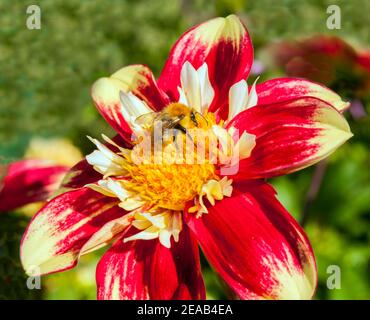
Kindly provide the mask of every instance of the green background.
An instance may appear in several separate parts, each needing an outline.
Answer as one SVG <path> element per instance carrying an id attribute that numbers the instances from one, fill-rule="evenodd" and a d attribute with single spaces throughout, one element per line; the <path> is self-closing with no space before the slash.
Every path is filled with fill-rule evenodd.
<path id="1" fill-rule="evenodd" d="M 158 76 L 171 46 L 184 31 L 195 24 L 213 17 L 237 13 L 248 27 L 258 57 L 267 44 L 280 39 L 293 39 L 318 33 L 338 35 L 356 45 L 370 48 L 370 2 L 366 0 L 338 1 L 313 0 L 309 1 L 284 0 L 176 1 L 153 0 L 149 1 L 100 0 L 90 1 L 71 0 L 11 1 L 0 0 L 0 163 L 5 164 L 21 158 L 30 139 L 35 136 L 68 138 L 85 153 L 90 152 L 92 147 L 85 135 L 98 136 L 103 132 L 109 135 L 113 132 L 98 114 L 91 102 L 88 89 L 96 79 L 110 74 L 123 66 L 134 63 L 146 63 Z M 312 243 L 317 259 L 320 280 L 316 299 L 370 299 L 370 249 L 369 245 L 370 227 L 370 125 L 369 116 L 356 122 L 348 117 L 355 136 L 329 159 L 320 191 L 311 204 L 304 226 Z M 0 299 L 95 299 L 95 265 L 104 250 L 83 258 L 78 267 L 73 270 L 42 278 L 42 290 L 27 290 L 25 277 L 20 267 L 18 255 L 19 241 L 29 218 L 17 212 L 0 214 Z M 298 220 L 302 220 L 302 212 L 314 169 L 309 169 L 272 181 L 278 190 L 281 201 Z M 205 263 L 204 272 L 209 298 L 226 298 L 229 291 Z M 41 6 L 42 30 L 27 30 L 26 25 L 26 7 L 32 4 Z M 342 14 L 342 29 L 333 31 L 326 28 L 327 7 L 331 4 L 339 4 Z M 327 267 L 331 265 L 338 265 L 341 270 L 341 289 L 328 290 L 326 283 L 328 276 Z M 276 77 L 281 71 L 267 69 L 260 80 Z M 364 101 L 369 111 L 369 101 Z"/>

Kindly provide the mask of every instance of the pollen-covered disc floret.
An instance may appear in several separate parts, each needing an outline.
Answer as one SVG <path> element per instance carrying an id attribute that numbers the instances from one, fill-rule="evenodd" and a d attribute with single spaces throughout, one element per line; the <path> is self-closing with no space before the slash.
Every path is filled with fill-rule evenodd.
<path id="1" fill-rule="evenodd" d="M 132 226 L 139 231 L 133 235 L 124 239 L 124 241 L 158 238 L 164 246 L 171 247 L 171 237 L 178 242 L 183 220 L 182 213 L 187 206 L 189 212 L 199 217 L 208 212 L 207 207 L 232 194 L 232 181 L 222 172 L 222 168 L 233 166 L 241 159 L 248 157 L 255 144 L 254 136 L 246 133 L 238 135 L 233 128 L 226 127 L 227 122 L 217 121 L 215 114 L 208 112 L 208 108 L 215 94 L 208 80 L 207 66 L 203 65 L 199 70 L 195 70 L 189 63 L 185 63 L 181 75 L 182 85 L 179 102 L 169 104 L 159 112 L 147 112 L 148 106 L 130 93 L 120 92 L 123 108 L 136 105 L 135 113 L 127 114 L 128 123 L 133 131 L 132 142 L 133 146 L 130 150 L 123 148 L 103 135 L 106 145 L 92 138 L 98 149 L 86 157 L 88 162 L 104 177 L 96 184 L 90 184 L 89 187 L 108 196 L 118 198 L 120 207 L 132 214 Z M 240 111 L 231 106 L 230 114 Z M 240 94 L 238 87 L 234 87 L 233 91 Z M 248 104 L 248 99 L 244 99 L 242 104 Z M 235 94 L 231 92 L 231 101 Z M 235 85 L 240 86 L 244 87 L 244 83 Z M 243 105 L 237 108 L 247 108 Z M 142 110 L 140 115 L 137 110 Z"/>
<path id="2" fill-rule="evenodd" d="M 140 193 L 142 199 L 147 202 L 150 206 L 163 208 L 173 210 L 183 210 L 187 201 L 194 199 L 200 192 L 204 184 L 211 179 L 218 179 L 214 172 L 214 166 L 211 164 L 196 164 L 192 165 L 182 164 L 163 165 L 157 164 L 141 164 L 143 165 L 133 166 L 129 169 L 131 179 L 125 183 L 125 187 Z"/>

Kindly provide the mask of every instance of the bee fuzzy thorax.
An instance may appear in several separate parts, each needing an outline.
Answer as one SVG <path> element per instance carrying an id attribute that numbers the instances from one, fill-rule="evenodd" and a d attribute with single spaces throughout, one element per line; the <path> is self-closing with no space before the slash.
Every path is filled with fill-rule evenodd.
<path id="1" fill-rule="evenodd" d="M 191 109 L 185 105 L 181 103 L 172 103 L 165 107 L 164 112 L 169 114 L 169 115 L 173 117 L 184 116 L 189 116 L 191 111 Z"/>
<path id="2" fill-rule="evenodd" d="M 206 117 L 201 114 L 195 110 L 181 103 L 172 103 L 167 105 L 163 110 L 157 113 L 145 114 L 137 118 L 136 122 L 143 127 L 152 130 L 160 124 L 163 130 L 172 129 L 176 129 L 181 131 L 185 133 L 187 129 L 196 128 L 200 128 L 205 129 L 209 127 L 209 124 L 213 123 L 213 119 L 207 120 Z"/>
<path id="3" fill-rule="evenodd" d="M 164 109 L 163 113 L 167 113 L 170 117 L 185 119 L 189 120 L 187 122 L 193 126 L 198 127 L 203 127 L 204 123 L 202 122 L 207 123 L 206 119 L 198 112 L 192 108 L 190 108 L 185 105 L 181 103 L 171 103 Z M 198 119 L 203 119 L 203 122 L 202 121 L 198 121 Z"/>

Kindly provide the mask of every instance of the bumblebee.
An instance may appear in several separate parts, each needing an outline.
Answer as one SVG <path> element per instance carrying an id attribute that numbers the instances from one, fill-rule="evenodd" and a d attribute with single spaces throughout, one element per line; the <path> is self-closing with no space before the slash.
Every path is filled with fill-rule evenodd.
<path id="1" fill-rule="evenodd" d="M 157 113 L 154 112 L 145 114 L 138 117 L 134 122 L 144 128 L 150 129 L 154 134 L 154 130 L 160 130 L 157 128 L 161 128 L 162 132 L 162 137 L 168 136 L 168 132 L 172 129 L 176 129 L 177 130 L 172 130 L 173 134 L 172 135 L 174 141 L 176 138 L 176 134 L 179 132 L 186 134 L 188 129 L 199 128 L 206 128 L 208 125 L 207 120 L 198 112 L 192 108 L 190 108 L 183 104 L 179 103 L 172 103 L 167 106 L 161 112 Z"/>

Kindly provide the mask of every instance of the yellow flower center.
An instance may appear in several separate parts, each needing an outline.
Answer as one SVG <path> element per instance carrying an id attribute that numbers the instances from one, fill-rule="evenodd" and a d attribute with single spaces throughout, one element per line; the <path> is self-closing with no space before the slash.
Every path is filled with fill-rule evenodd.
<path id="1" fill-rule="evenodd" d="M 211 179 L 217 179 L 214 165 L 206 161 L 202 163 L 186 164 L 188 163 L 175 163 L 176 152 L 173 151 L 176 146 L 172 144 L 165 149 L 160 154 L 154 153 L 151 158 L 151 163 L 135 164 L 130 165 L 126 168 L 129 173 L 129 178 L 125 185 L 128 190 L 133 191 L 140 194 L 140 196 L 149 206 L 158 207 L 179 211 L 184 209 L 186 202 L 195 198 L 200 192 L 204 183 Z M 153 160 L 159 157 L 163 158 L 163 163 L 156 164 Z M 131 155 L 131 161 L 136 155 L 134 149 Z"/>
<path id="2" fill-rule="evenodd" d="M 166 117 L 180 114 L 186 114 L 179 123 L 184 131 L 171 132 L 167 131 L 160 136 L 161 144 L 159 148 L 155 147 L 156 140 L 152 130 L 156 125 L 148 126 L 146 132 L 139 138 L 131 152 L 125 169 L 128 173 L 124 184 L 125 188 L 131 192 L 139 194 L 141 199 L 152 208 L 163 208 L 171 210 L 180 211 L 184 209 L 186 202 L 192 200 L 201 193 L 202 187 L 209 180 L 218 178 L 215 173 L 215 166 L 210 159 L 216 151 L 217 145 L 210 146 L 210 128 L 215 122 L 215 117 L 211 112 L 203 116 L 196 112 L 191 116 L 191 109 L 176 102 L 165 108 L 164 125 L 169 121 Z M 143 139 L 148 139 L 147 144 Z"/>

